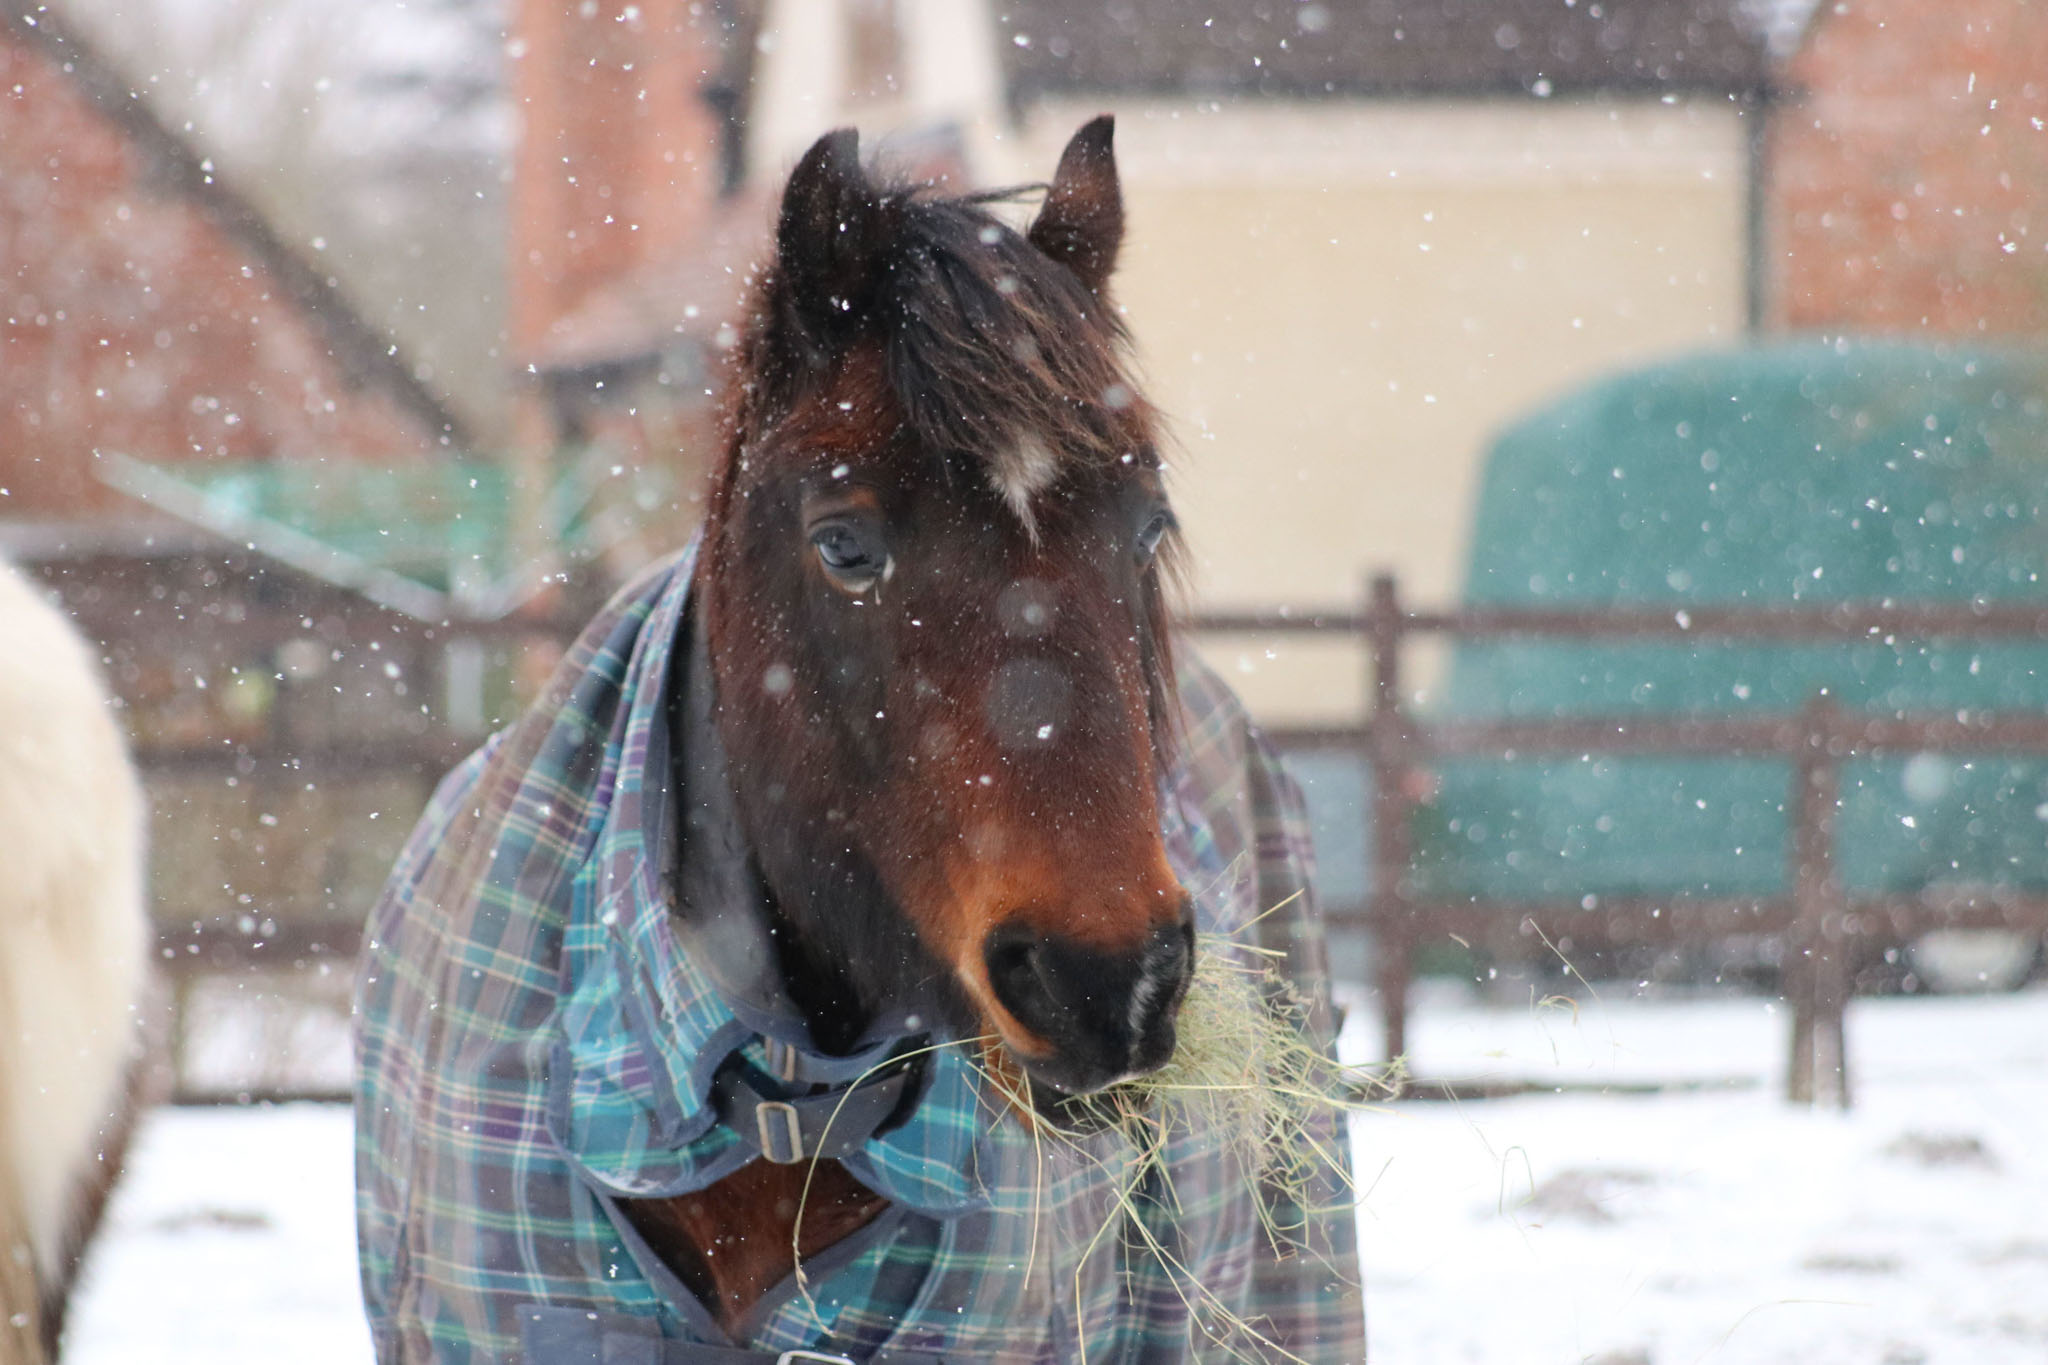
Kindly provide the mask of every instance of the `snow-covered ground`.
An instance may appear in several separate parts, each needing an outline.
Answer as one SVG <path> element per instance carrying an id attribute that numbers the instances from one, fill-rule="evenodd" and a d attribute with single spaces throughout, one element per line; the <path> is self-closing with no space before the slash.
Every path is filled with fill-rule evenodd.
<path id="1" fill-rule="evenodd" d="M 1441 995 L 1426 998 L 1412 1028 L 1416 1069 L 1434 1077 L 1509 1077 L 1575 1087 L 1566 1093 L 1483 1103 L 1405 1102 L 1359 1118 L 1353 1133 L 1365 1201 L 1361 1224 L 1372 1348 L 1377 1365 L 1759 1362 L 1810 1365 L 2040 1365 L 2048 1347 L 2048 989 L 2014 995 L 1857 1001 L 1850 1016 L 1859 1105 L 1848 1115 L 1790 1109 L 1776 1096 L 1786 1021 L 1757 998 L 1501 1006 Z M 165 1110 L 149 1120 L 78 1303 L 67 1361 L 82 1365 L 365 1362 L 369 1355 L 356 1304 L 351 1235 L 348 1113 L 337 1107 L 292 1106 L 259 1110 Z M 1604 1095 L 1578 1087 L 1672 1079 L 1718 1085 L 1659 1095 Z M 1371 1056 L 1362 999 L 1345 1042 L 1352 1058 Z"/>
<path id="2" fill-rule="evenodd" d="M 64 1365 L 364 1365 L 371 1357 L 362 1317 L 354 1263 L 350 1113 L 343 1105 L 294 1105 L 260 1109 L 165 1108 L 146 1119 L 99 1239 L 90 1253 L 67 1332 Z"/>
<path id="3" fill-rule="evenodd" d="M 1401 1103 L 1354 1125 L 1355 1159 L 1368 1194 L 1361 1223 L 1371 1346 L 1380 1365 L 1599 1361 L 1609 1365 L 1776 1365 L 2042 1365 L 2048 1349 L 2048 990 L 2017 995 L 1867 1000 L 1852 1005 L 1850 1043 L 1857 1107 L 1848 1114 L 1790 1108 L 1778 1097 L 1786 1030 L 1782 1012 L 1754 999 L 1668 1004 L 1583 1002 L 1577 1016 L 1557 1008 L 1425 1010 L 1414 1029 L 1418 1068 L 1439 1076 L 1497 1075 L 1577 1084 L 1657 1078 L 1749 1079 L 1750 1087 L 1633 1097 L 1575 1093 L 1473 1103 Z"/>

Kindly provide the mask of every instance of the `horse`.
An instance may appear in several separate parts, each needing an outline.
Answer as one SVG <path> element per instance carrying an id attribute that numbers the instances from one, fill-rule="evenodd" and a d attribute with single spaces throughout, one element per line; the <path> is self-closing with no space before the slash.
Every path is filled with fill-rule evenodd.
<path id="1" fill-rule="evenodd" d="M 1360 1329 L 1357 1300 L 1336 1289 L 1348 1239 L 1320 1228 L 1316 1260 L 1263 1251 L 1257 1179 L 1195 1133 L 1154 1170 L 1087 1121 L 1086 1100 L 1165 1065 L 1196 964 L 1197 926 L 1276 935 L 1312 998 L 1323 985 L 1297 797 L 1220 682 L 1174 657 L 1168 611 L 1178 544 L 1154 408 L 1141 396 L 1109 285 L 1125 223 L 1108 116 L 1074 134 L 1035 217 L 1019 232 L 992 210 L 1017 192 L 952 196 L 871 176 L 851 129 L 822 137 L 793 169 L 734 355 L 704 523 L 692 547 L 627 587 L 585 632 L 531 713 L 442 784 L 371 918 L 359 988 L 358 1181 L 365 1293 L 383 1360 L 581 1358 L 677 1335 L 724 1353 L 647 1355 L 664 1361 L 1033 1359 L 1208 1332 L 1207 1305 L 1250 1298 L 1270 1344 L 1349 1353 Z M 1114 1265 L 1142 1242 L 1168 1267 Z M 1090 1228 L 1118 1248 L 1088 1263 Z"/>
<path id="2" fill-rule="evenodd" d="M 0 563 L 0 823 L 8 849 L 0 861 L 0 1320 L 0 1360 L 27 1365 L 55 1359 L 71 1283 L 119 1168 L 135 1112 L 138 1007 L 146 984 L 148 927 L 143 884 L 144 800 L 93 653 L 58 610 L 19 573 Z"/>
<path id="3" fill-rule="evenodd" d="M 875 190 L 861 170 L 850 131 L 821 140 L 790 177 L 778 230 L 778 272 L 763 285 L 723 460 L 710 492 L 699 576 L 711 679 L 740 818 L 782 928 L 784 976 L 820 1042 L 847 1051 L 879 1002 L 922 996 L 925 1015 L 962 1036 L 996 1036 L 1040 1107 L 1154 1070 L 1169 1057 L 1195 951 L 1190 898 L 1170 867 L 1159 829 L 1155 782 L 1173 711 L 1162 558 L 1174 535 L 1151 415 L 1118 360 L 1124 327 L 1105 296 L 1123 225 L 1107 121 L 1089 126 L 1068 149 L 1044 208 L 1024 239 L 996 232 L 974 205 Z M 769 1166 L 722 1189 L 640 1215 L 685 1231 L 665 1243 L 734 1309 L 788 1272 L 785 1228 L 748 1238 L 739 1257 L 700 1257 L 739 1204 L 796 1207 L 791 1167 Z M 819 1237 L 871 1216 L 880 1203 L 832 1171 Z M 974 363 L 991 351 L 1013 362 L 998 370 Z"/>

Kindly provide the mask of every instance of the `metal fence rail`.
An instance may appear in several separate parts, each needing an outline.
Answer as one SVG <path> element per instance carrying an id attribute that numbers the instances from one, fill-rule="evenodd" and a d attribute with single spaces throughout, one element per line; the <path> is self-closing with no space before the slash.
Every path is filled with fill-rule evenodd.
<path id="1" fill-rule="evenodd" d="M 1368 832 L 1374 854 L 1367 901 L 1353 919 L 1375 935 L 1377 981 L 1387 1057 L 1404 1055 L 1415 950 L 1426 940 L 1452 937 L 1480 948 L 1538 936 L 1556 946 L 1705 945 L 1734 934 L 1774 934 L 1786 940 L 1784 991 L 1792 1008 L 1788 1098 L 1846 1106 L 1852 1098 L 1844 1027 L 1853 955 L 1866 942 L 1901 943 L 1938 928 L 1993 927 L 2048 934 L 2048 899 L 2016 888 L 1976 888 L 1911 896 L 1849 897 L 1836 870 L 1834 827 L 1842 762 L 1900 752 L 2048 754 L 2048 714 L 1954 712 L 1874 716 L 1845 710 L 1820 695 L 1795 714 L 1764 717 L 1592 717 L 1429 723 L 1404 705 L 1400 656 L 1418 634 L 1469 640 L 1542 637 L 1656 642 L 1891 642 L 1902 639 L 1998 639 L 2048 642 L 2048 609 L 1997 604 L 1837 604 L 1815 607 L 1406 610 L 1392 574 L 1373 577 L 1364 610 L 1215 613 L 1194 617 L 1188 627 L 1198 633 L 1345 635 L 1368 651 L 1371 663 L 1364 721 L 1359 725 L 1279 728 L 1271 733 L 1283 746 L 1354 751 L 1372 776 Z M 1438 758 L 1591 754 L 1778 757 L 1792 769 L 1786 809 L 1791 831 L 1785 896 L 1745 900 L 1688 897 L 1608 899 L 1564 906 L 1490 899 L 1424 899 L 1412 885 L 1411 817 L 1421 801 L 1416 770 Z"/>

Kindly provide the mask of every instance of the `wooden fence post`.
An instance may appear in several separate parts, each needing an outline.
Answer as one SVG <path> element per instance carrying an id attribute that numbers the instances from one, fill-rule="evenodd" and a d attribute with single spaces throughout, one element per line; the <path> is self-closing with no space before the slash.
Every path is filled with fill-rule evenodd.
<path id="1" fill-rule="evenodd" d="M 1372 578 L 1366 626 L 1371 649 L 1373 674 L 1365 736 L 1365 751 L 1373 786 L 1371 809 L 1373 861 L 1368 920 L 1374 932 L 1376 978 L 1381 1004 L 1385 1055 L 1389 1063 L 1404 1056 L 1414 940 L 1407 904 L 1407 881 L 1410 869 L 1410 786 L 1406 752 L 1407 728 L 1401 705 L 1400 653 L 1404 623 L 1396 579 L 1389 573 Z"/>
<path id="2" fill-rule="evenodd" d="M 1835 747 L 1839 711 L 1826 695 L 1817 695 L 1802 709 L 1790 794 L 1793 920 L 1782 981 L 1793 1014 L 1786 1096 L 1793 1103 L 1830 1104 L 1846 1109 L 1850 1103 L 1845 1017 L 1849 991 L 1844 893 L 1835 867 L 1834 846 L 1839 785 Z"/>

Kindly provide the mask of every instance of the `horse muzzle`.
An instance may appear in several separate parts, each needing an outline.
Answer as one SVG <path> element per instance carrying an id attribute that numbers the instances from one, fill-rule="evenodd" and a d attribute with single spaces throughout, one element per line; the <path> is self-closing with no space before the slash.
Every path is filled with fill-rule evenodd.
<path id="1" fill-rule="evenodd" d="M 1014 918 L 989 933 L 984 946 L 985 965 L 995 999 L 1036 1046 L 1012 1044 L 1010 1050 L 1036 1087 L 1048 1087 L 1070 1096 L 1089 1094 L 1126 1079 L 1156 1071 L 1170 1059 L 1176 1046 L 1176 1020 L 1193 972 L 1194 952 L 1192 920 L 1185 906 L 1177 921 L 1156 926 L 1134 949 L 1106 951 Z"/>

